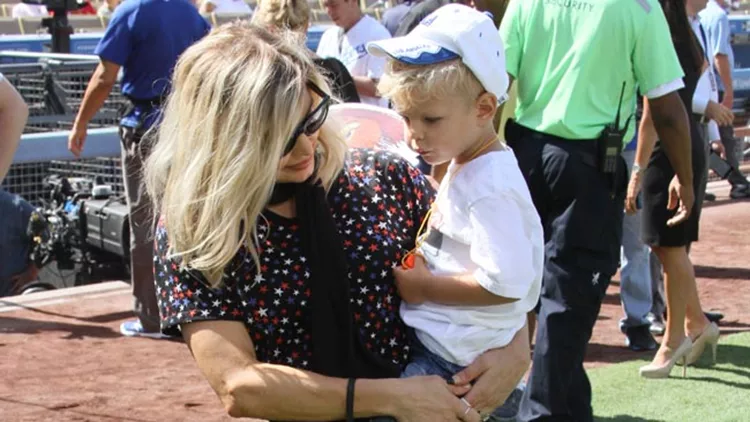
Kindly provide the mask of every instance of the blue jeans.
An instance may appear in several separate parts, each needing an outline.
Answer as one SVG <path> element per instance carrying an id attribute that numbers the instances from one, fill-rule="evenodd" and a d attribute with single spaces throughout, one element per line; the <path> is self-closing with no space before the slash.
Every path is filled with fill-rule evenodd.
<path id="1" fill-rule="evenodd" d="M 621 301 L 625 316 L 620 322 L 620 329 L 642 325 L 650 325 L 647 316 L 652 306 L 652 285 L 650 267 L 650 248 L 642 242 L 640 237 L 641 227 L 641 213 L 639 209 L 635 215 L 625 215 L 623 219 L 623 232 L 621 244 Z M 623 151 L 622 156 L 626 163 L 629 175 L 634 161 L 635 151 Z"/>
<path id="2" fill-rule="evenodd" d="M 409 362 L 403 371 L 401 377 L 403 378 L 421 376 L 437 375 L 447 380 L 451 379 L 454 375 L 466 368 L 448 361 L 426 349 L 417 338 L 413 335 L 411 354 Z M 495 410 L 487 420 L 493 422 L 506 422 L 515 421 L 515 414 L 518 408 L 521 396 L 520 394 L 512 394 L 503 406 Z M 376 418 L 372 418 L 370 422 L 394 422 L 396 419 L 389 417 L 380 417 Z"/>
<path id="3" fill-rule="evenodd" d="M 19 196 L 0 189 L 0 297 L 14 295 L 11 278 L 27 269 L 30 263 L 29 259 L 31 240 L 26 233 L 28 224 L 34 209 L 32 205 Z"/>

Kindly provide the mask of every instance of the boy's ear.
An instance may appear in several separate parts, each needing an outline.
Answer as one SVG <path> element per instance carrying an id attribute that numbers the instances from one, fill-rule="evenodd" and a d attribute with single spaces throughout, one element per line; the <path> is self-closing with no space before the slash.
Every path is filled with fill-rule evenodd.
<path id="1" fill-rule="evenodd" d="M 497 109 L 497 98 L 495 95 L 485 91 L 477 98 L 476 103 L 477 117 L 483 123 L 487 121 L 492 121 L 496 113 Z"/>

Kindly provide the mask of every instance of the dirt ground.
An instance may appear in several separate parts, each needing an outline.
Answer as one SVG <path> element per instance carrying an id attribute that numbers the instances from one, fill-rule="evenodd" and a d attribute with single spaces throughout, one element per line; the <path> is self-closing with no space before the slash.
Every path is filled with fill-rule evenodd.
<path id="1" fill-rule="evenodd" d="M 219 421 L 230 420 L 197 369 L 185 345 L 177 341 L 122 338 L 118 330 L 119 324 L 130 316 L 131 301 L 126 289 L 85 296 L 55 304 L 47 302 L 8 312 L 0 311 L 0 421 Z M 706 208 L 702 218 L 701 241 L 695 245 L 692 254 L 704 309 L 722 311 L 726 316 L 720 327 L 725 334 L 750 330 L 750 269 L 747 258 L 750 254 L 750 202 L 727 202 L 725 186 L 713 186 L 720 200 Z M 639 354 L 625 350 L 617 324 L 622 312 L 619 303 L 619 286 L 615 281 L 609 290 L 590 345 L 587 366 L 592 367 L 648 355 Z"/>

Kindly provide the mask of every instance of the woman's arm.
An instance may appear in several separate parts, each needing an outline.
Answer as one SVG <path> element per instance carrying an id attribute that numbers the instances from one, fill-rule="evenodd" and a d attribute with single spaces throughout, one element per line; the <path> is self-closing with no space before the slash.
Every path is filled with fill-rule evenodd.
<path id="1" fill-rule="evenodd" d="M 256 360 L 252 342 L 243 323 L 236 321 L 201 321 L 181 325 L 183 336 L 201 371 L 222 402 L 228 414 L 234 417 L 250 417 L 272 420 L 286 420 L 325 421 L 345 419 L 345 409 L 347 380 L 324 376 L 286 366 L 262 363 Z M 469 386 L 450 386 L 439 377 L 417 377 L 408 379 L 358 379 L 355 386 L 354 417 L 390 415 L 406 421 L 429 420 L 456 420 L 478 421 L 478 414 L 471 412 L 463 420 L 465 405 L 456 397 L 467 393 Z"/>
<path id="2" fill-rule="evenodd" d="M 634 162 L 640 166 L 641 170 L 645 169 L 653 152 L 658 136 L 654 124 L 649 101 L 648 98 L 644 97 L 644 102 L 643 113 L 639 128 L 635 160 Z"/>
<path id="3" fill-rule="evenodd" d="M 637 198 L 640 192 L 642 180 L 642 175 L 648 164 L 658 137 L 654 124 L 651 110 L 648 98 L 644 96 L 643 108 L 643 112 L 638 132 L 636 152 L 633 169 L 631 173 L 625 201 L 625 211 L 629 214 L 636 214 L 638 207 L 637 202 Z"/>
<path id="4" fill-rule="evenodd" d="M 2 182 L 8 171 L 11 165 L 28 117 L 28 107 L 21 96 L 9 82 L 5 78 L 0 75 L 0 182 Z"/>

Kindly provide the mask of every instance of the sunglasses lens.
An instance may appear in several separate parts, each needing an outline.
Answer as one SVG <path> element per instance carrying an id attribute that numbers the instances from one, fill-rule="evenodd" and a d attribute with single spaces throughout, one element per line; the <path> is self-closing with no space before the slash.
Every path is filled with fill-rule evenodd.
<path id="1" fill-rule="evenodd" d="M 319 130 L 325 122 L 327 118 L 330 103 L 328 97 L 325 97 L 321 103 L 312 114 L 308 115 L 305 119 L 297 128 L 286 146 L 282 155 L 288 155 L 294 148 L 300 135 L 304 133 L 305 135 L 310 136 Z"/>
<path id="2" fill-rule="evenodd" d="M 323 103 L 320 108 L 316 111 L 314 115 L 310 116 L 305 126 L 304 133 L 309 136 L 313 134 L 319 130 L 325 122 L 328 114 L 328 104 L 327 101 L 324 105 Z"/>

